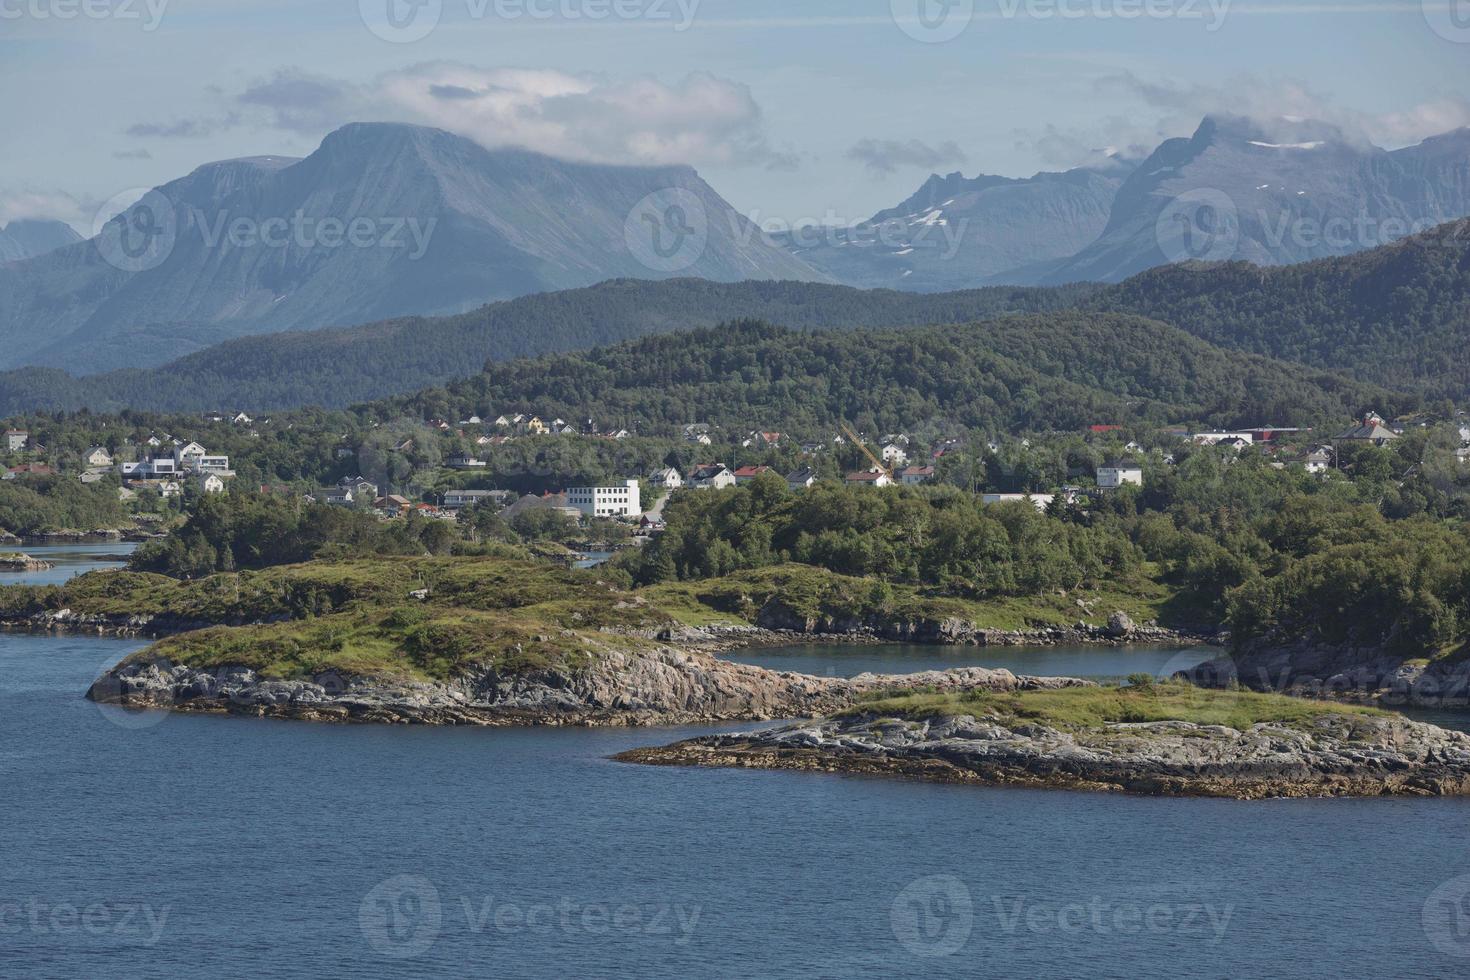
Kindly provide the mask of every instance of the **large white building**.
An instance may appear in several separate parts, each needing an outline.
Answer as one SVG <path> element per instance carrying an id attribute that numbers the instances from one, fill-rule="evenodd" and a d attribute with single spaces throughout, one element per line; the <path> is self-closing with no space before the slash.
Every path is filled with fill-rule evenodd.
<path id="1" fill-rule="evenodd" d="M 635 479 L 631 479 L 618 486 L 582 488 L 571 488 L 566 491 L 567 502 L 584 516 L 593 517 L 639 517 L 642 513 L 639 482 Z"/>
<path id="2" fill-rule="evenodd" d="M 1110 460 L 1096 470 L 1096 481 L 1099 489 L 1117 489 L 1126 484 L 1143 486 L 1144 478 L 1141 466 L 1135 460 Z"/>

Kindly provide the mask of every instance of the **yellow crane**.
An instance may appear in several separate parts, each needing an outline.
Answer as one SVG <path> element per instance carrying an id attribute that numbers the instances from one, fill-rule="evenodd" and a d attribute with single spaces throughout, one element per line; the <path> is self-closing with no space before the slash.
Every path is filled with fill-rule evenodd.
<path id="1" fill-rule="evenodd" d="M 880 471 L 891 481 L 893 477 L 893 472 L 882 460 L 873 453 L 846 423 L 842 421 L 840 425 L 842 430 L 850 440 L 852 440 L 874 465 Z"/>

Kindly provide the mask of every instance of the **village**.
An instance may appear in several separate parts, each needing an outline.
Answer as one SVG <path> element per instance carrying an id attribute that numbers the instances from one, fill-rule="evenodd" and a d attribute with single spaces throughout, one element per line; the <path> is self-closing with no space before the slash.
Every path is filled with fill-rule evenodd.
<path id="1" fill-rule="evenodd" d="M 663 530 L 662 508 L 675 493 L 742 486 L 763 478 L 781 479 L 792 492 L 827 482 L 862 488 L 947 484 L 971 491 L 988 504 L 1026 502 L 1044 512 L 1056 502 L 1076 504 L 1090 495 L 1145 488 L 1153 474 L 1166 472 L 1186 449 L 1209 448 L 1227 458 L 1258 454 L 1279 469 L 1293 468 L 1321 477 L 1343 472 L 1344 452 L 1353 446 L 1389 447 L 1414 429 L 1434 432 L 1459 466 L 1470 466 L 1470 424 L 1462 413 L 1452 419 L 1421 415 L 1389 420 L 1368 411 L 1352 425 L 1320 436 L 1309 428 L 1260 426 L 1228 430 L 1198 430 L 1182 426 L 1151 428 L 1099 422 L 1080 432 L 1054 432 L 1002 437 L 959 434 L 888 432 L 869 438 L 843 423 L 823 439 L 801 441 L 770 429 L 731 432 L 697 422 L 655 439 L 625 429 L 521 413 L 416 423 L 417 434 L 389 440 L 388 454 L 371 454 L 344 435 L 322 468 L 342 474 L 324 486 L 295 481 L 249 481 L 251 490 L 298 495 L 315 504 L 375 512 L 383 521 L 417 515 L 453 523 L 468 512 L 490 511 L 509 521 L 540 510 L 579 524 L 616 521 L 648 534 Z M 160 432 L 69 453 L 52 452 L 24 429 L 4 431 L 5 481 L 60 477 L 89 484 L 114 483 L 119 501 L 141 513 L 180 511 L 187 498 L 228 492 L 240 479 L 229 454 L 213 451 L 202 441 Z M 527 486 L 524 476 L 509 481 L 495 454 L 557 440 L 654 445 L 629 459 L 663 455 L 662 462 L 589 484 Z M 274 423 L 239 413 L 206 413 L 200 421 L 236 445 L 257 443 Z M 420 453 L 434 442 L 438 458 L 424 465 L 392 466 L 393 456 Z"/>

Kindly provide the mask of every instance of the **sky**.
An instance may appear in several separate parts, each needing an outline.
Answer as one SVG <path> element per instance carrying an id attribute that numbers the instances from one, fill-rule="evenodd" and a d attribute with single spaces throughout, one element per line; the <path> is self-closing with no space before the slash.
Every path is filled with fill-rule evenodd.
<path id="1" fill-rule="evenodd" d="M 1393 148 L 1470 123 L 1470 0 L 672 0 L 0 0 L 0 224 L 21 217 L 60 217 L 87 235 L 99 212 L 213 160 L 244 156 L 309 154 L 328 131 L 348 121 L 393 120 L 441 126 L 490 145 L 519 145 L 569 158 L 631 164 L 690 163 L 734 206 L 761 221 L 854 223 L 909 196 L 931 172 L 1021 176 L 1078 165 L 1105 147 L 1145 153 L 1167 137 L 1189 135 L 1207 112 L 1324 118 L 1356 137 Z"/>

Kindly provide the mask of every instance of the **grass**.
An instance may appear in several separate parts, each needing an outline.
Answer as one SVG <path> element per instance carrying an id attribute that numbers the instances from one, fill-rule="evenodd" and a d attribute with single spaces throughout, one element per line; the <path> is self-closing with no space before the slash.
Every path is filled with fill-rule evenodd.
<path id="1" fill-rule="evenodd" d="M 783 564 L 707 580 L 659 584 L 641 592 L 649 601 L 688 626 L 753 623 L 765 602 L 775 595 L 798 614 L 817 619 L 828 617 L 838 620 L 876 616 L 909 621 L 959 619 L 979 629 L 1018 630 L 1074 625 L 1080 621 L 1095 626 L 1105 626 L 1111 613 L 1121 609 L 1137 622 L 1168 621 L 1165 611 L 1174 597 L 1170 588 L 1144 575 L 1137 580 L 1059 594 L 977 600 L 930 595 L 915 587 L 882 583 L 872 579 L 847 576 L 806 565 Z"/>
<path id="2" fill-rule="evenodd" d="M 844 713 L 911 719 L 943 717 L 967 714 L 993 717 L 1008 723 L 1037 723 L 1066 731 L 1094 730 L 1110 723 L 1180 721 L 1245 730 L 1258 723 L 1275 723 L 1302 728 L 1325 716 L 1389 716 L 1379 709 L 1302 699 L 1276 694 L 1199 688 L 1178 680 L 1135 687 L 1087 687 L 1002 693 L 986 692 L 944 693 L 920 692 L 874 698 Z"/>

